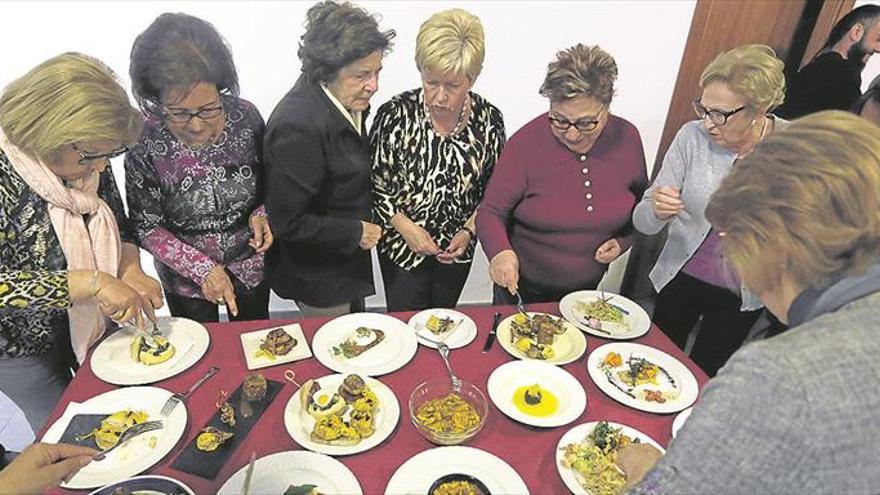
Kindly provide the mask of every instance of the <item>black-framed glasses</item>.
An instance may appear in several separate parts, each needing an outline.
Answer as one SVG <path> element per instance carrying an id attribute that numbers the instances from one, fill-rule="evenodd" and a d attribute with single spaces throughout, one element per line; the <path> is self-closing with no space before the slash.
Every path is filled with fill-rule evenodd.
<path id="1" fill-rule="evenodd" d="M 168 109 L 163 113 L 163 118 L 172 123 L 179 124 L 188 124 L 193 118 L 197 117 L 202 120 L 205 121 L 214 119 L 221 115 L 224 109 L 222 105 L 215 106 L 217 107 L 204 108 L 194 112 L 179 110 L 172 111 Z"/>
<path id="2" fill-rule="evenodd" d="M 712 109 L 707 109 L 701 102 L 699 98 L 695 98 L 692 103 L 696 114 L 699 119 L 703 120 L 708 116 L 709 120 L 714 124 L 718 126 L 722 126 L 726 124 L 730 117 L 746 108 L 746 106 L 742 106 L 733 110 L 728 111 L 724 111 Z"/>
<path id="3" fill-rule="evenodd" d="M 589 133 L 595 130 L 598 126 L 600 122 L 599 118 L 592 120 L 580 120 L 573 122 L 550 115 L 548 118 L 552 127 L 562 132 L 565 132 L 572 127 L 574 127 L 579 131 L 583 133 Z M 597 116 L 598 118 L 602 113 L 605 109 L 604 105 Z"/>
<path id="4" fill-rule="evenodd" d="M 78 152 L 80 158 L 78 161 L 79 164 L 85 166 L 97 161 L 102 160 L 110 161 L 110 160 L 119 156 L 129 151 L 128 147 L 124 146 L 116 150 L 107 153 L 97 154 L 89 154 L 79 149 L 76 144 L 72 144 L 73 149 Z"/>

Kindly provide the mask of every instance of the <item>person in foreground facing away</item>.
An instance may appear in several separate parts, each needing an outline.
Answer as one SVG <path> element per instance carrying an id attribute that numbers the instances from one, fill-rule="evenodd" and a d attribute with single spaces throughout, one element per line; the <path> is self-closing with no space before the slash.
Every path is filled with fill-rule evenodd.
<path id="1" fill-rule="evenodd" d="M 880 472 L 877 468 L 880 396 L 876 391 L 880 378 L 880 339 L 876 338 L 880 322 L 880 208 L 880 129 L 858 117 L 841 111 L 825 111 L 795 121 L 787 128 L 769 137 L 726 178 L 711 199 L 705 215 L 723 235 L 723 251 L 747 287 L 762 298 L 767 308 L 792 328 L 785 333 L 749 344 L 737 352 L 703 390 L 700 401 L 663 458 L 650 471 L 632 493 L 879 493 Z M 642 447 L 621 449 L 618 460 L 631 482 L 640 478 L 658 454 Z"/>
<path id="2" fill-rule="evenodd" d="M 281 297 L 293 299 L 306 316 L 333 316 L 363 309 L 365 296 L 375 293 L 370 252 L 382 235 L 381 227 L 370 222 L 371 201 L 370 150 L 365 125 L 370 99 L 377 90 L 383 56 L 389 50 L 394 31 L 381 32 L 375 19 L 365 11 L 348 3 L 338 3 L 328 0 L 311 7 L 307 14 L 306 32 L 302 37 L 298 53 L 302 63 L 302 73 L 293 87 L 276 106 L 267 125 L 264 153 L 268 174 L 267 208 L 276 242 L 266 257 L 267 278 L 272 289 Z"/>
<path id="3" fill-rule="evenodd" d="M 123 205 L 110 166 L 110 158 L 121 155 L 136 139 L 141 129 L 140 115 L 108 67 L 87 55 L 68 53 L 47 60 L 7 86 L 0 98 L 0 389 L 22 409 L 35 432 L 39 432 L 71 378 L 71 368 L 85 359 L 88 348 L 102 336 L 107 326 L 106 316 L 119 323 L 133 321 L 144 328 L 144 315 L 155 320 L 153 309 L 163 305 L 160 283 L 142 273 L 137 246 L 127 224 Z"/>
<path id="4" fill-rule="evenodd" d="M 131 54 L 132 90 L 146 117 L 141 139 L 126 156 L 126 186 L 131 223 L 143 247 L 153 255 L 172 315 L 204 322 L 219 321 L 218 305 L 227 304 L 231 321 L 268 319 L 269 288 L 263 281 L 263 254 L 271 245 L 273 239 L 261 200 L 263 120 L 254 105 L 238 97 L 238 79 L 230 50 L 213 25 L 190 15 L 165 13 L 158 17 L 135 41 Z"/>
<path id="5" fill-rule="evenodd" d="M 610 263 L 629 247 L 632 230 L 630 215 L 647 184 L 645 160 L 640 134 L 631 123 L 609 112 L 618 71 L 615 60 L 598 46 L 590 47 L 579 44 L 557 54 L 556 60 L 550 64 L 540 93 L 551 101 L 549 112 L 538 116 L 514 134 L 504 148 L 477 214 L 477 233 L 490 262 L 490 277 L 494 284 L 494 304 L 511 304 L 517 291 L 525 302 L 557 301 L 570 291 L 596 288 Z"/>
<path id="6" fill-rule="evenodd" d="M 476 209 L 505 141 L 502 113 L 478 94 L 470 91 L 481 71 L 485 52 L 483 30 L 478 18 L 460 8 L 435 13 L 421 26 L 416 43 L 416 66 L 421 74 L 422 88 L 399 94 L 379 108 L 371 132 L 374 195 L 373 212 L 378 224 L 390 230 L 378 244 L 379 257 L 385 288 L 388 312 L 455 306 L 468 276 L 474 253 Z"/>
<path id="7" fill-rule="evenodd" d="M 700 96 L 693 102 L 698 119 L 685 124 L 679 131 L 666 154 L 660 171 L 633 213 L 633 222 L 638 230 L 648 235 L 658 234 L 668 224 L 668 236 L 658 259 L 649 276 L 658 295 L 652 320 L 683 350 L 691 330 L 702 317 L 701 326 L 691 352 L 691 358 L 711 377 L 742 343 L 760 314 L 760 301 L 744 289 L 725 263 L 721 253 L 718 232 L 712 228 L 703 214 L 709 198 L 723 177 L 764 138 L 788 124 L 768 113 L 781 102 L 784 94 L 783 64 L 769 47 L 762 45 L 744 45 L 718 55 L 703 71 L 700 81 Z"/>

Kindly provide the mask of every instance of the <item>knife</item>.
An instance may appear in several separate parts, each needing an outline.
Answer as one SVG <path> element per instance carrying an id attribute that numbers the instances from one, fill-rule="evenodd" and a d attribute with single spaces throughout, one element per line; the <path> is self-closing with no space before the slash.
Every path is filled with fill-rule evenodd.
<path id="1" fill-rule="evenodd" d="M 501 319 L 501 314 L 495 311 L 493 325 L 488 335 L 485 343 L 482 350 L 482 353 L 487 353 L 492 346 L 495 340 L 496 336 L 497 328 L 499 324 Z"/>
<path id="2" fill-rule="evenodd" d="M 243 486 L 242 491 L 242 495 L 249 495 L 250 486 L 257 452 L 253 451 L 247 469 Z"/>

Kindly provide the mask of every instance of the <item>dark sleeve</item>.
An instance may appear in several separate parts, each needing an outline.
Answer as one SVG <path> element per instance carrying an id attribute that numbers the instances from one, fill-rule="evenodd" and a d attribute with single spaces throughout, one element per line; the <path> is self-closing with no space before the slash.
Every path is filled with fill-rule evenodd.
<path id="1" fill-rule="evenodd" d="M 635 199 L 636 205 L 640 201 L 648 185 L 646 162 L 643 145 L 639 132 L 633 125 L 627 139 L 627 146 L 632 147 L 633 160 L 631 162 L 631 179 L 628 188 Z M 635 230 L 632 220 L 632 214 L 630 214 L 630 219 L 621 231 L 619 231 L 615 237 L 620 245 L 622 252 L 627 250 L 632 244 L 632 237 Z"/>
<path id="2" fill-rule="evenodd" d="M 107 167 L 100 175 L 100 179 L 98 192 L 98 196 L 105 201 L 113 212 L 120 232 L 121 241 L 137 245 L 136 239 L 126 214 L 122 199 L 116 184 L 115 178 L 112 171 L 112 167 Z"/>
<path id="3" fill-rule="evenodd" d="M 321 190 L 325 177 L 327 159 L 323 146 L 324 140 L 316 126 L 297 123 L 286 123 L 268 131 L 265 140 L 265 160 L 268 167 L 268 185 L 266 207 L 270 224 L 274 237 L 283 241 L 301 243 L 330 251 L 349 254 L 357 249 L 362 233 L 362 221 L 322 215 L 313 208 L 317 196 Z"/>

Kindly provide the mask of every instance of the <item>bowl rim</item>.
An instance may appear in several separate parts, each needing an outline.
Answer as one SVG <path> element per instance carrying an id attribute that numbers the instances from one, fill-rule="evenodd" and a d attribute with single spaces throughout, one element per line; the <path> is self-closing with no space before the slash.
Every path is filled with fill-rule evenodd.
<path id="1" fill-rule="evenodd" d="M 413 424 L 420 433 L 426 436 L 440 440 L 453 439 L 464 441 L 474 436 L 481 431 L 487 422 L 490 409 L 487 396 L 477 385 L 466 380 L 460 379 L 463 386 L 468 388 L 469 391 L 475 391 L 481 403 L 476 405 L 465 397 L 461 398 L 466 401 L 480 413 L 481 420 L 472 428 L 456 434 L 452 434 L 438 435 L 423 428 L 417 418 L 413 403 L 418 391 L 424 389 L 430 384 L 440 385 L 444 383 L 448 384 L 449 391 L 454 391 L 451 382 L 447 376 L 443 378 L 431 378 L 421 382 L 412 391 L 407 402 L 410 418 Z"/>

